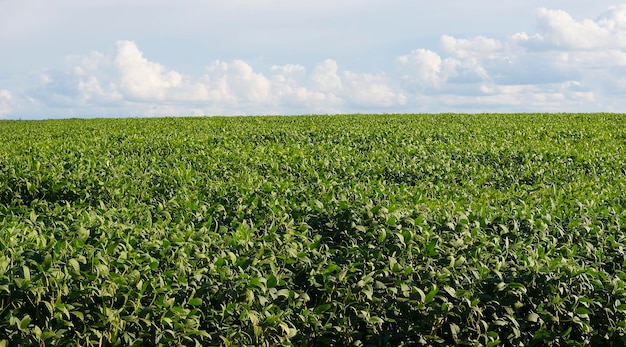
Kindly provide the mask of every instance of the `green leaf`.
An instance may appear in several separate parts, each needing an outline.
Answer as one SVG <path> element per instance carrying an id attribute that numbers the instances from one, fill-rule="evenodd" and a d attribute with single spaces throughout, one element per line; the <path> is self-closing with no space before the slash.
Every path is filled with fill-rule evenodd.
<path id="1" fill-rule="evenodd" d="M 456 342 L 459 338 L 458 337 L 458 335 L 461 331 L 460 327 L 456 324 L 454 323 L 450 323 L 450 330 L 453 338 Z"/>
<path id="2" fill-rule="evenodd" d="M 540 318 L 540 316 L 536 313 L 532 312 L 527 315 L 526 320 L 532 322 L 538 322 L 538 321 Z"/>
<path id="3" fill-rule="evenodd" d="M 368 228 L 367 226 L 360 225 L 356 225 L 355 228 L 358 232 L 367 232 Z"/>
<path id="4" fill-rule="evenodd" d="M 318 200 L 315 200 L 314 203 L 316 207 L 320 210 L 323 210 L 324 208 L 324 206 L 322 202 Z"/>
<path id="5" fill-rule="evenodd" d="M 55 304 L 56 309 L 60 311 L 66 316 L 69 321 L 70 318 L 70 313 L 66 305 L 59 301 L 58 300 Z"/>
<path id="6" fill-rule="evenodd" d="M 193 299 L 189 300 L 188 304 L 195 307 L 196 306 L 201 306 L 202 304 L 202 299 L 200 298 L 191 298 Z"/>
<path id="7" fill-rule="evenodd" d="M 259 316 L 258 312 L 251 310 L 246 312 L 246 316 L 250 321 L 253 325 L 253 326 L 257 326 L 260 320 L 259 321 Z"/>
<path id="8" fill-rule="evenodd" d="M 580 306 L 576 308 L 575 313 L 581 315 L 588 315 L 593 313 L 594 312 L 584 307 Z"/>
<path id="9" fill-rule="evenodd" d="M 332 304 L 328 303 L 326 304 L 324 304 L 316 306 L 314 310 L 314 313 L 318 314 L 329 310 L 332 306 Z"/>
<path id="10" fill-rule="evenodd" d="M 423 302 L 427 301 L 426 300 L 426 295 L 421 289 L 416 287 L 417 288 L 415 288 L 418 293 L 420 297 L 420 300 Z"/>
<path id="11" fill-rule="evenodd" d="M 176 313 L 179 314 L 185 314 L 183 313 L 188 312 L 181 306 L 173 306 L 171 309 L 171 311 Z"/>
<path id="12" fill-rule="evenodd" d="M 434 298 L 437 293 L 438 293 L 438 289 L 436 285 L 432 285 L 431 289 L 426 296 L 424 302 L 427 304 L 431 302 Z"/>
<path id="13" fill-rule="evenodd" d="M 24 279 L 26 280 L 30 280 L 31 278 L 30 269 L 26 266 L 22 266 Z"/>
<path id="14" fill-rule="evenodd" d="M 444 286 L 443 288 L 445 292 L 449 294 L 451 297 L 456 298 L 456 290 L 453 288 L 449 286 Z"/>
<path id="15" fill-rule="evenodd" d="M 278 282 L 277 278 L 273 275 L 270 275 L 267 279 L 267 288 L 272 288 L 276 287 Z"/>
<path id="16" fill-rule="evenodd" d="M 505 326 L 509 324 L 510 323 L 506 320 L 502 319 L 498 319 L 493 322 L 496 326 Z"/>
<path id="17" fill-rule="evenodd" d="M 31 322 L 32 320 L 30 316 L 28 315 L 26 315 L 21 321 L 20 319 L 19 325 L 19 329 L 22 330 L 26 329 Z"/>
<path id="18" fill-rule="evenodd" d="M 373 296 L 373 290 L 372 286 L 369 284 L 362 288 L 362 292 L 366 295 L 367 299 L 371 301 Z"/>
<path id="19" fill-rule="evenodd" d="M 286 298 L 288 298 L 290 295 L 291 291 L 288 289 L 284 289 L 286 288 L 279 290 L 276 293 L 276 297 L 278 297 L 282 296 Z"/>
<path id="20" fill-rule="evenodd" d="M 426 251 L 428 255 L 429 256 L 433 256 L 437 254 L 436 249 L 437 243 L 438 243 L 437 239 L 432 239 L 426 246 Z"/>
<path id="21" fill-rule="evenodd" d="M 29 219 L 32 223 L 36 223 L 38 216 L 35 212 L 34 210 L 31 210 L 29 214 Z"/>
<path id="22" fill-rule="evenodd" d="M 261 289 L 265 289 L 265 285 L 262 282 L 261 278 L 255 277 L 250 279 L 249 286 L 253 287 L 257 287 Z"/>
<path id="23" fill-rule="evenodd" d="M 83 312 L 77 311 L 72 311 L 71 314 L 77 317 L 80 321 L 84 322 L 84 316 Z"/>
<path id="24" fill-rule="evenodd" d="M 338 270 L 339 268 L 338 264 L 330 263 L 325 270 L 325 273 L 328 274 L 329 274 Z"/>
<path id="25" fill-rule="evenodd" d="M 280 322 L 279 325 L 285 334 L 290 338 L 295 337 L 297 333 L 297 329 L 293 328 L 290 328 L 286 323 Z"/>
<path id="26" fill-rule="evenodd" d="M 69 260 L 68 263 L 72 269 L 76 272 L 79 272 L 80 270 L 80 266 L 78 262 L 75 258 L 73 258 Z"/>

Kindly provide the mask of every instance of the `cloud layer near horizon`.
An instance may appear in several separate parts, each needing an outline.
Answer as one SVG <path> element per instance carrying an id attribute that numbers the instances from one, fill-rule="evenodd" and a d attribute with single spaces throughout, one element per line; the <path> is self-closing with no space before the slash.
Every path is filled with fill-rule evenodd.
<path id="1" fill-rule="evenodd" d="M 440 37 L 438 49 L 417 48 L 395 58 L 394 69 L 388 71 L 356 72 L 332 59 L 327 59 L 310 66 L 297 64 L 275 65 L 260 71 L 244 60 L 209 60 L 204 70 L 197 74 L 185 74 L 152 60 L 141 51 L 141 43 L 120 39 L 108 53 L 96 51 L 84 55 L 68 56 L 65 69 L 43 69 L 33 72 L 25 88 L 0 87 L 0 117 L 8 118 L 51 117 L 270 114 L 346 113 L 353 112 L 427 112 L 618 111 L 626 109 L 626 102 L 620 97 L 626 89 L 626 5 L 612 6 L 595 19 L 578 20 L 561 10 L 541 8 L 537 12 L 537 33 L 513 32 L 501 40 L 484 36 L 460 37 L 445 34 Z"/>

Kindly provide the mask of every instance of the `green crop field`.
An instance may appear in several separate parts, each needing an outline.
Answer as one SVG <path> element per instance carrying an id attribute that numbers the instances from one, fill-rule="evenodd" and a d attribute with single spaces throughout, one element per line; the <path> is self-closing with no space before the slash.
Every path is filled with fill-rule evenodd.
<path id="1" fill-rule="evenodd" d="M 434 345 L 507 346 L 622 345 L 626 343 L 626 114 L 546 114 L 440 115 L 355 115 L 333 116 L 0 121 L 0 345 L 98 345 L 367 346 Z"/>

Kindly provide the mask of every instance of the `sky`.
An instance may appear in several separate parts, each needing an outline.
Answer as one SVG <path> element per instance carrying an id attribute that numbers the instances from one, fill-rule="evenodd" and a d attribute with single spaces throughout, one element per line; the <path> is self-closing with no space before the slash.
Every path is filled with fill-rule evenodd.
<path id="1" fill-rule="evenodd" d="M 406 0 L 208 0 L 89 0 L 0 0 L 0 119 L 38 119 L 84 117 L 135 117 L 213 115 L 280 115 L 353 113 L 626 112 L 626 3 L 601 0 L 524 0 L 450 0 L 428 1 Z"/>

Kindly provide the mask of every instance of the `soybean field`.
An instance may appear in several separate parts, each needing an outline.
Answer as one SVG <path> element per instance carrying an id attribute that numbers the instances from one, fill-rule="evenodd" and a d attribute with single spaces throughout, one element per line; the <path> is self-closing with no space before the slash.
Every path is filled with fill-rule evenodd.
<path id="1" fill-rule="evenodd" d="M 626 114 L 589 114 L 409 114 L 310 116 L 77 119 L 34 121 L 0 121 L 0 346 L 143 346 L 283 346 L 505 346 L 626 345 Z"/>

